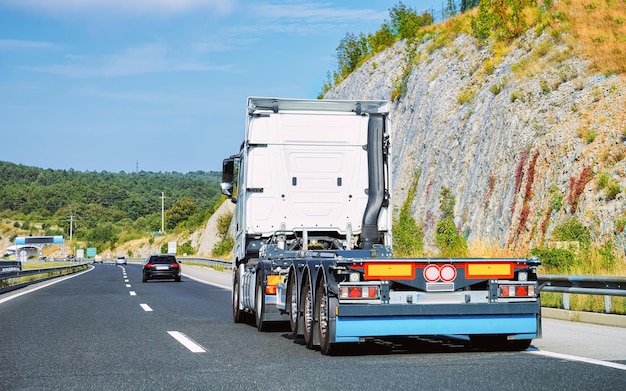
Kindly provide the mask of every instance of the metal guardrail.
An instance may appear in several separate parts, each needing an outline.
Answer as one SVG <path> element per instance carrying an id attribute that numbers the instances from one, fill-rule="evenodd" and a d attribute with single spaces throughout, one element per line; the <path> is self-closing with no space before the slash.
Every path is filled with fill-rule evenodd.
<path id="1" fill-rule="evenodd" d="M 570 307 L 569 302 L 570 294 L 575 294 L 598 295 L 604 296 L 605 312 L 611 314 L 611 296 L 617 296 L 626 297 L 626 277 L 612 276 L 581 276 L 559 275 L 538 275 L 539 289 L 543 292 L 559 292 L 563 294 L 563 308 L 569 311 Z"/>
<path id="2" fill-rule="evenodd" d="M 78 263 L 74 265 L 52 267 L 48 268 L 28 269 L 23 270 L 20 263 L 20 270 L 8 270 L 5 268 L 0 269 L 0 294 L 27 286 L 31 284 L 64 275 L 73 273 L 84 270 L 88 267 L 89 263 Z M 19 281 L 19 279 L 32 276 L 40 276 L 40 278 L 34 278 L 28 281 Z M 15 280 L 18 281 L 14 283 L 10 280 Z"/>
<path id="3" fill-rule="evenodd" d="M 207 258 L 191 257 L 177 257 L 178 261 L 182 263 L 197 264 L 205 266 L 230 269 L 231 265 L 232 265 L 232 261 L 227 261 Z"/>
<path id="4" fill-rule="evenodd" d="M 5 260 L 1 260 L 0 263 L 0 273 L 2 272 L 6 272 L 17 271 L 22 270 L 22 263 L 19 261 Z"/>

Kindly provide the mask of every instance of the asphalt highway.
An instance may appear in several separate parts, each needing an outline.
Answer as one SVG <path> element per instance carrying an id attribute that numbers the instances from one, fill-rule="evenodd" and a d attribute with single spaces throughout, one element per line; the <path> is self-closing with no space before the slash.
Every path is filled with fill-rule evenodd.
<path id="1" fill-rule="evenodd" d="M 357 347 L 338 357 L 328 357 L 315 350 L 309 350 L 284 327 L 260 334 L 252 325 L 233 323 L 231 313 L 230 273 L 183 265 L 183 282 L 157 281 L 141 282 L 141 264 L 119 266 L 104 264 L 70 278 L 59 279 L 0 296 L 0 390 L 11 390 L 289 390 L 553 390 L 557 389 L 622 390 L 626 388 L 626 329 L 612 327 L 574 324 L 544 318 L 544 339 L 536 340 L 527 352 L 480 352 L 472 349 L 464 339 L 451 337 L 379 340 Z"/>

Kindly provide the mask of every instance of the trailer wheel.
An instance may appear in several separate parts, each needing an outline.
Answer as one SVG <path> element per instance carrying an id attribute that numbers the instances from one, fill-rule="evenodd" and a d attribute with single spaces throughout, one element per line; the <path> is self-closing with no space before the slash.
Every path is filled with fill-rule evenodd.
<path id="1" fill-rule="evenodd" d="M 297 284 L 295 273 L 289 273 L 288 290 L 288 296 L 286 304 L 289 315 L 290 325 L 293 337 L 299 337 L 298 323 L 299 317 L 299 312 Z"/>
<path id="2" fill-rule="evenodd" d="M 312 349 L 314 345 L 314 330 L 315 326 L 314 315 L 314 309 L 313 294 L 308 277 L 304 276 L 304 283 L 302 295 L 303 297 L 303 309 L 304 313 L 303 317 L 304 323 L 304 338 L 307 349 Z"/>
<path id="3" fill-rule="evenodd" d="M 259 331 L 266 331 L 267 327 L 267 322 L 264 322 L 263 320 L 265 309 L 265 299 L 264 288 L 261 282 L 257 283 L 257 288 L 255 300 L 255 308 L 256 326 Z"/>
<path id="4" fill-rule="evenodd" d="M 335 307 L 334 299 L 329 296 L 327 287 L 322 284 L 319 285 L 317 293 L 317 303 L 316 307 L 319 330 L 321 353 L 325 355 L 332 355 L 337 353 L 337 349 L 336 344 L 330 342 L 330 319 L 331 311 L 334 311 L 334 305 Z"/>
<path id="5" fill-rule="evenodd" d="M 239 280 L 239 274 L 238 270 L 235 274 L 234 278 L 232 294 L 232 309 L 233 319 L 235 323 L 242 323 L 244 320 L 244 314 L 239 305 L 240 303 Z"/>

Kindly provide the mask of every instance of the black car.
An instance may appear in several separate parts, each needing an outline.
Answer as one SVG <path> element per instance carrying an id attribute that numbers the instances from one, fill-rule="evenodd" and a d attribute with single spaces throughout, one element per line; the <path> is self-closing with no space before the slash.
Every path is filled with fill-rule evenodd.
<path id="1" fill-rule="evenodd" d="M 142 281 L 146 282 L 150 279 L 173 279 L 177 282 L 181 282 L 181 268 L 179 263 L 174 255 L 166 254 L 156 254 L 149 257 L 143 267 L 143 276 Z"/>

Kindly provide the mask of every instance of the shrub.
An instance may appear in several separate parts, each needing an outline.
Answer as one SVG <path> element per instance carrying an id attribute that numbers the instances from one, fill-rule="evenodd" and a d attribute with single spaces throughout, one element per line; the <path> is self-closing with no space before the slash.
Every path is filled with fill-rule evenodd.
<path id="1" fill-rule="evenodd" d="M 526 101 L 526 97 L 523 91 L 513 91 L 510 96 L 510 101 L 513 102 L 517 101 L 518 100 L 522 102 L 524 102 Z"/>
<path id="2" fill-rule="evenodd" d="M 179 246 L 177 246 L 177 255 L 184 255 L 182 254 L 192 255 L 196 253 L 196 251 L 191 244 L 191 241 L 188 241 Z"/>
<path id="3" fill-rule="evenodd" d="M 405 257 L 419 256 L 423 254 L 423 243 L 424 235 L 422 227 L 416 223 L 415 219 L 406 210 L 402 210 L 397 219 L 394 219 L 393 231 L 394 241 L 393 249 L 396 256 Z"/>
<path id="4" fill-rule="evenodd" d="M 557 186 L 555 185 L 551 185 L 548 191 L 550 198 L 550 204 L 552 209 L 556 211 L 560 210 L 562 207 L 562 202 L 564 197 Z"/>
<path id="5" fill-rule="evenodd" d="M 222 237 L 222 238 L 226 236 L 228 233 L 233 215 L 233 213 L 232 212 L 228 212 L 219 217 L 217 223 L 217 227 L 218 235 Z"/>
<path id="6" fill-rule="evenodd" d="M 456 226 L 453 220 L 453 215 L 455 203 L 455 199 L 449 188 L 442 187 L 439 198 L 442 215 L 442 219 L 437 224 L 435 234 L 435 241 L 441 252 L 440 256 L 445 257 L 466 257 L 468 254 L 468 247 L 466 239 L 460 235 Z"/>
<path id="7" fill-rule="evenodd" d="M 608 239 L 599 249 L 598 247 L 598 252 L 600 256 L 601 268 L 608 270 L 612 269 L 616 261 L 616 257 L 614 252 L 615 246 L 613 242 Z"/>
<path id="8" fill-rule="evenodd" d="M 424 235 L 422 226 L 417 224 L 410 211 L 412 204 L 416 196 L 416 190 L 420 175 L 419 169 L 414 174 L 406 199 L 403 204 L 398 217 L 394 218 L 392 230 L 394 238 L 394 254 L 398 256 L 419 256 L 423 254 L 424 242 L 423 244 Z"/>
<path id="9" fill-rule="evenodd" d="M 462 105 L 468 103 L 469 103 L 474 99 L 476 95 L 476 91 L 472 89 L 467 89 L 463 91 L 462 91 L 457 98 L 458 103 Z"/>
<path id="10" fill-rule="evenodd" d="M 626 227 L 626 217 L 624 217 L 617 219 L 615 222 L 615 231 L 618 232 L 624 232 L 624 231 Z"/>
<path id="11" fill-rule="evenodd" d="M 216 256 L 226 256 L 233 250 L 235 241 L 233 237 L 229 235 L 226 235 L 220 242 L 216 243 L 212 251 L 212 254 Z"/>
<path id="12" fill-rule="evenodd" d="M 494 95 L 498 95 L 504 87 L 506 84 L 506 83 L 503 79 L 503 81 L 492 84 L 489 88 L 490 92 Z"/>
<path id="13" fill-rule="evenodd" d="M 554 230 L 552 234 L 554 239 L 558 241 L 564 241 L 579 242 L 582 248 L 589 248 L 591 238 L 589 232 L 576 218 L 572 218 L 557 226 Z"/>
<path id="14" fill-rule="evenodd" d="M 615 199 L 618 194 L 621 193 L 622 189 L 617 181 L 613 179 L 613 180 L 610 181 L 605 190 L 605 194 L 606 194 L 608 200 L 612 200 Z"/>
<path id="15" fill-rule="evenodd" d="M 459 233 L 455 224 L 451 217 L 447 217 L 437 223 L 435 235 L 435 241 L 441 252 L 440 257 L 468 257 L 468 247 L 467 242 Z"/>
<path id="16" fill-rule="evenodd" d="M 530 253 L 542 260 L 542 266 L 548 269 L 555 269 L 561 272 L 571 269 L 576 264 L 576 257 L 573 251 L 565 249 L 547 248 L 533 248 Z"/>

